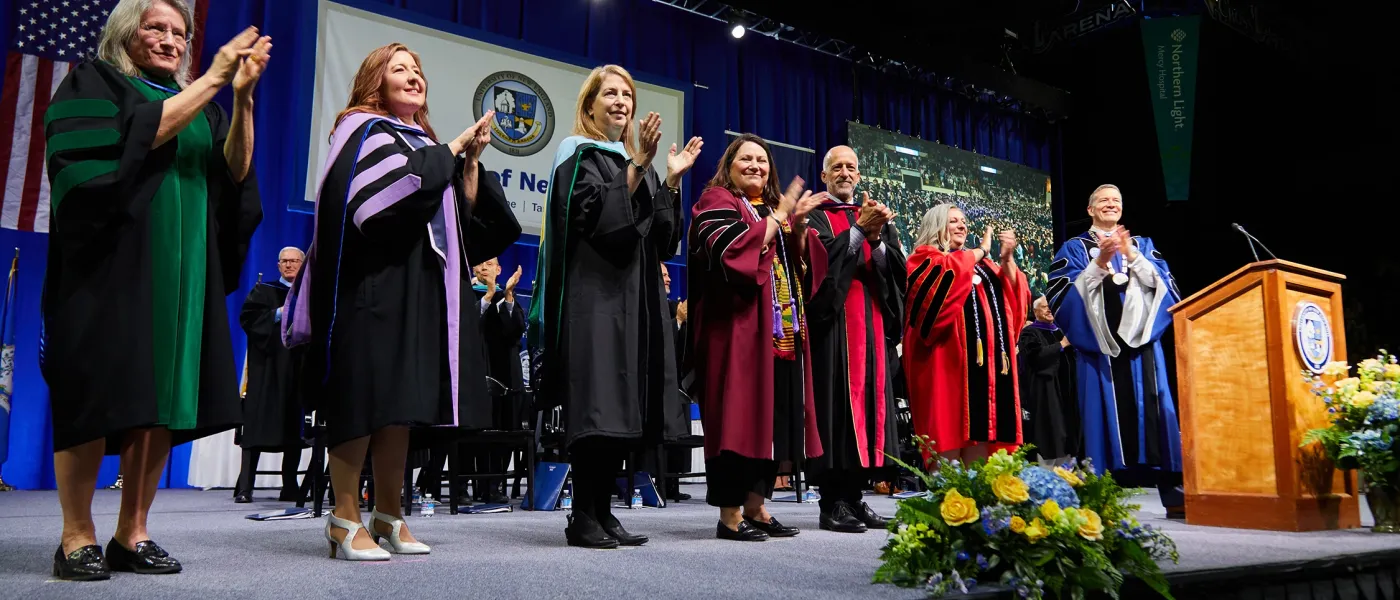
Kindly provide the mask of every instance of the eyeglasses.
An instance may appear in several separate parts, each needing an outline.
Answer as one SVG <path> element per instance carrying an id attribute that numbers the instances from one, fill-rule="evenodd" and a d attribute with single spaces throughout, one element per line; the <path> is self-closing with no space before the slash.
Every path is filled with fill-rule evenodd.
<path id="1" fill-rule="evenodd" d="M 175 41 L 179 43 L 187 43 L 193 40 L 193 35 L 179 29 L 174 29 L 164 24 L 153 23 L 144 24 L 139 28 L 145 34 L 158 39 L 164 39 L 167 35 L 172 36 Z"/>
<path id="2" fill-rule="evenodd" d="M 294 264 L 301 263 L 303 259 L 279 259 L 279 264 Z"/>

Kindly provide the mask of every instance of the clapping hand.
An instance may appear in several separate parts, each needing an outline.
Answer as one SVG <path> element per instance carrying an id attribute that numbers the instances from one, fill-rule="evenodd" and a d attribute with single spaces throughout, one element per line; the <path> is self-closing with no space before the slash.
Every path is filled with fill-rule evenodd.
<path id="1" fill-rule="evenodd" d="M 638 154 L 634 159 L 635 163 L 645 167 L 650 165 L 656 154 L 659 140 L 661 136 L 661 118 L 656 112 L 650 112 L 641 122 L 640 126 L 639 139 L 640 148 Z"/>
<path id="2" fill-rule="evenodd" d="M 691 168 L 700 154 L 703 141 L 699 136 L 691 138 L 684 148 L 678 154 L 676 144 L 672 143 L 667 159 L 667 171 L 666 184 L 671 187 L 678 187 L 681 179 Z"/>
<path id="3" fill-rule="evenodd" d="M 1136 259 L 1137 255 L 1136 249 L 1129 231 L 1126 228 L 1119 226 L 1113 235 L 1117 239 L 1119 251 L 1123 253 L 1125 261 L 1130 262 Z"/>
<path id="4" fill-rule="evenodd" d="M 218 50 L 204 76 L 216 87 L 222 87 L 233 81 L 241 69 L 244 59 L 253 55 L 257 46 L 261 44 L 263 40 L 267 40 L 270 48 L 270 38 L 259 38 L 257 27 L 250 26 L 236 36 Z"/>
<path id="5" fill-rule="evenodd" d="M 485 288 L 485 299 L 489 302 L 493 297 L 496 291 L 497 286 L 496 282 L 498 274 L 495 270 L 490 270 L 483 276 L 478 276 Z"/>
<path id="6" fill-rule="evenodd" d="M 452 144 L 454 154 L 465 152 L 468 166 L 476 164 L 485 148 L 490 144 L 492 124 L 495 114 L 495 110 L 488 110 L 481 119 L 465 130 Z"/>
<path id="7" fill-rule="evenodd" d="M 509 302 L 514 302 L 514 296 L 513 292 L 520 279 L 522 274 L 522 270 L 521 266 L 517 266 L 517 268 L 508 280 L 505 286 L 505 290 L 506 300 Z"/>
<path id="8" fill-rule="evenodd" d="M 994 230 L 992 225 L 987 225 L 981 238 L 979 247 L 984 253 L 984 259 L 990 257 Z"/>
<path id="9" fill-rule="evenodd" d="M 233 88 L 237 99 L 249 99 L 257 83 L 270 60 L 271 36 L 262 36 L 253 46 L 250 53 L 244 57 L 233 79 Z"/>
<path id="10" fill-rule="evenodd" d="M 793 178 L 783 195 L 780 197 L 777 209 L 773 212 L 773 216 L 780 222 L 786 221 L 788 217 L 793 215 L 798 204 L 799 200 L 805 200 L 813 196 L 810 190 L 804 190 L 805 181 L 799 176 Z"/>
<path id="11" fill-rule="evenodd" d="M 1101 238 L 1098 243 L 1099 255 L 1095 260 L 1096 264 L 1104 269 L 1108 269 L 1113 256 L 1119 251 L 1121 243 L 1117 233 Z"/>
<path id="12" fill-rule="evenodd" d="M 1013 260 L 1014 256 L 1014 250 L 1018 243 L 1014 230 L 1004 230 L 999 234 L 1000 248 L 1000 262 L 1007 263 Z"/>
<path id="13" fill-rule="evenodd" d="M 862 229 L 869 240 L 878 237 L 883 226 L 892 218 L 893 214 L 886 206 L 874 200 L 870 199 L 868 193 L 862 192 L 862 199 L 861 206 L 857 210 L 857 218 L 856 225 Z"/>

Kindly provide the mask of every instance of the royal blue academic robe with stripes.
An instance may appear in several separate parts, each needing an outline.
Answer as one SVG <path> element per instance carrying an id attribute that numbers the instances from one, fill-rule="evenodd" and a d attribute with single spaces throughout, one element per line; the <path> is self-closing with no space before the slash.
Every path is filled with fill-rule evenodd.
<path id="1" fill-rule="evenodd" d="M 1148 237 L 1132 237 L 1140 256 L 1127 268 L 1128 284 L 1114 285 L 1111 274 L 1091 263 L 1097 244 L 1087 232 L 1066 241 L 1056 254 L 1047 295 L 1056 322 L 1076 349 L 1077 389 L 1084 439 L 1084 452 L 1098 472 L 1142 466 L 1173 472 L 1182 471 L 1179 426 L 1160 340 L 1172 323 L 1168 308 L 1181 299 L 1167 264 Z M 1114 273 L 1123 272 L 1125 259 L 1120 251 L 1110 262 Z"/>

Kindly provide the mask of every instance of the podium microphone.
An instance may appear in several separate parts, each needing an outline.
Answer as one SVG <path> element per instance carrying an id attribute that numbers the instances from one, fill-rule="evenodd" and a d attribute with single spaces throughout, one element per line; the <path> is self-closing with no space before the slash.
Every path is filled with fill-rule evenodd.
<path id="1" fill-rule="evenodd" d="M 1251 251 L 1254 256 L 1255 261 L 1258 262 L 1259 258 L 1256 250 L 1255 249 L 1255 244 L 1264 249 L 1273 259 L 1278 260 L 1277 256 L 1270 250 L 1259 240 L 1249 233 L 1241 226 L 1237 223 L 1231 223 L 1232 227 L 1244 235 L 1245 235 L 1250 244 Z"/>

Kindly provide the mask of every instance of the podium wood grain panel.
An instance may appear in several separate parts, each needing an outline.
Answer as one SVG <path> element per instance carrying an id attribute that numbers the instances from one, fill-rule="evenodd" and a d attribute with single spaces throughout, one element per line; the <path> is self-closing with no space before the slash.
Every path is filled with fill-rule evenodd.
<path id="1" fill-rule="evenodd" d="M 1353 473 L 1337 471 L 1322 455 L 1320 446 L 1299 447 L 1306 430 L 1327 425 L 1325 407 L 1302 380 L 1303 364 L 1296 345 L 1293 322 L 1299 301 L 1314 301 L 1328 317 L 1333 335 L 1333 360 L 1345 360 L 1345 338 L 1341 294 L 1343 276 L 1279 259 L 1248 264 L 1170 308 L 1176 333 L 1183 459 L 1188 524 L 1289 531 L 1356 528 L 1361 523 Z"/>
<path id="2" fill-rule="evenodd" d="M 1192 340 L 1198 355 L 1207 358 L 1192 365 L 1190 375 L 1194 387 L 1193 422 L 1197 436 L 1195 448 L 1197 490 L 1202 493 L 1221 492 L 1274 495 L 1277 490 L 1274 456 L 1273 417 L 1269 402 L 1263 290 L 1258 284 L 1244 290 L 1229 302 L 1195 319 L 1192 325 Z"/>

